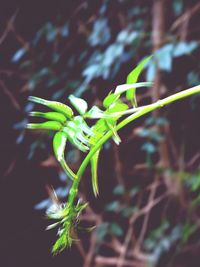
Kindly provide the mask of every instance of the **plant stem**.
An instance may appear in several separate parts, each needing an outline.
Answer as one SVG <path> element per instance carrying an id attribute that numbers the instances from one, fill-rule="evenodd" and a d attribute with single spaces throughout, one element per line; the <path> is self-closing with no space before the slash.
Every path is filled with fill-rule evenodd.
<path id="1" fill-rule="evenodd" d="M 122 128 L 131 122 L 144 115 L 164 106 L 165 106 L 171 103 L 182 99 L 186 97 L 188 97 L 194 94 L 200 93 L 200 86 L 196 86 L 189 89 L 182 91 L 171 96 L 165 98 L 161 100 L 159 100 L 155 103 L 141 107 L 138 111 L 124 119 L 116 126 L 116 130 L 118 130 Z M 77 179 L 73 181 L 72 187 L 71 187 L 69 195 L 68 202 L 70 208 L 73 208 L 73 204 L 77 193 L 80 180 L 86 168 L 89 163 L 91 158 L 113 134 L 111 130 L 109 130 L 96 144 L 90 151 L 84 159 L 77 173 Z"/>

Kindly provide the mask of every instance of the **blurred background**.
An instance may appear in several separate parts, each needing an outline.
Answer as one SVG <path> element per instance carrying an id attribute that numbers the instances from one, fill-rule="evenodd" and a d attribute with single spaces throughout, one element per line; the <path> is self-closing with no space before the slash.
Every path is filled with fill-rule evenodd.
<path id="1" fill-rule="evenodd" d="M 87 170 L 81 182 L 79 196 L 89 202 L 89 206 L 81 219 L 83 230 L 79 231 L 79 242 L 56 257 L 52 256 L 50 250 L 56 239 L 56 231 L 44 231 L 48 223 L 44 212 L 52 203 L 48 195 L 52 186 L 61 200 L 65 201 L 71 184 L 68 178 L 62 171 L 53 156 L 51 134 L 25 130 L 29 112 L 34 108 L 33 104 L 27 102 L 27 96 L 33 95 L 66 103 L 69 94 L 83 97 L 91 106 L 95 104 L 101 107 L 101 100 L 118 85 L 125 83 L 127 74 L 147 55 L 154 54 L 151 63 L 147 65 L 139 81 L 154 81 L 153 89 L 138 89 L 137 98 L 139 105 L 147 104 L 200 83 L 200 2 L 196 0 L 121 0 L 59 1 L 27 1 L 23 2 L 7 1 L 0 1 L 0 90 L 1 151 L 0 202 L 0 265 L 4 267 L 46 266 L 51 267 L 69 266 L 98 267 L 116 266 L 121 267 L 194 267 L 200 265 L 200 123 L 200 96 L 196 95 L 164 108 L 137 121 L 119 132 L 122 142 L 118 147 L 111 140 L 104 145 L 99 165 L 100 196 L 94 199 L 90 181 L 90 170 Z M 72 168 L 76 170 L 84 156 L 72 147 L 68 146 L 66 153 L 67 160 Z M 98 226 L 91 232 L 85 232 L 84 226 Z"/>

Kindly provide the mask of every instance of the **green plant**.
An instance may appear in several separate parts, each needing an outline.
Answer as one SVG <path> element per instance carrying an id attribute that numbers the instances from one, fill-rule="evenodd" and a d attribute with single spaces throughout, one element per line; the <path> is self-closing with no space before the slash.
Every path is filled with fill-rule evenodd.
<path id="1" fill-rule="evenodd" d="M 69 96 L 69 101 L 79 114 L 75 116 L 72 108 L 67 105 L 54 101 L 49 101 L 38 97 L 30 96 L 29 100 L 35 103 L 44 105 L 54 111 L 52 112 L 31 112 L 30 115 L 39 117 L 49 120 L 41 123 L 29 123 L 27 126 L 28 129 L 42 129 L 56 131 L 53 140 L 53 148 L 55 156 L 66 173 L 73 181 L 66 204 L 54 206 L 47 213 L 48 218 L 57 221 L 48 227 L 48 229 L 58 227 L 58 238 L 52 249 L 53 254 L 60 252 L 66 247 L 71 245 L 75 234 L 76 227 L 79 222 L 79 214 L 88 205 L 80 201 L 76 201 L 79 183 L 88 164 L 91 164 L 92 182 L 93 191 L 96 197 L 99 192 L 97 174 L 98 161 L 101 149 L 105 142 L 111 137 L 117 145 L 121 141 L 117 131 L 137 119 L 159 108 L 181 99 L 200 92 L 200 85 L 180 92 L 151 104 L 137 107 L 136 96 L 136 88 L 143 87 L 149 87 L 153 84 L 149 82 L 137 82 L 139 76 L 145 64 L 149 61 L 151 57 L 147 57 L 128 75 L 126 84 L 117 86 L 114 92 L 110 92 L 103 100 L 103 110 L 95 106 L 88 110 L 88 104 L 84 99 L 78 98 L 72 95 Z M 64 154 L 66 145 L 68 141 L 78 149 L 87 154 L 76 173 L 67 165 Z M 88 120 L 93 120 L 95 121 L 91 127 L 87 123 Z M 126 93 L 126 100 L 123 102 L 121 97 L 123 93 Z"/>

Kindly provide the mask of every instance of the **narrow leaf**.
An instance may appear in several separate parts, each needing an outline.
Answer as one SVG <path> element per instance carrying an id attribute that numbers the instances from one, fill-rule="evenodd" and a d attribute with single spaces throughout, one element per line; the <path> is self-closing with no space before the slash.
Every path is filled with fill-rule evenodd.
<path id="1" fill-rule="evenodd" d="M 149 56 L 141 61 L 138 66 L 131 71 L 127 77 L 126 83 L 128 84 L 132 84 L 137 82 L 138 78 L 147 62 L 151 59 L 152 56 Z M 136 88 L 134 87 L 130 89 L 126 92 L 126 98 L 132 102 L 133 106 L 137 106 L 136 98 L 135 94 L 136 92 Z"/>
<path id="2" fill-rule="evenodd" d="M 121 140 L 118 134 L 115 125 L 116 127 L 115 123 L 113 126 L 112 124 L 109 120 L 105 120 L 108 127 L 111 131 L 112 131 L 113 135 L 112 137 L 114 141 L 118 146 L 119 144 L 121 141 Z"/>
<path id="3" fill-rule="evenodd" d="M 96 197 L 99 193 L 98 183 L 98 179 L 97 170 L 99 157 L 100 151 L 99 149 L 93 156 L 90 161 L 91 165 L 92 181 L 92 185 L 94 194 Z"/>
<path id="4" fill-rule="evenodd" d="M 115 94 L 121 94 L 128 91 L 129 90 L 133 88 L 137 89 L 136 88 L 146 87 L 150 87 L 154 84 L 151 82 L 140 82 L 136 83 L 126 84 L 119 85 L 116 87 Z"/>
<path id="5" fill-rule="evenodd" d="M 113 93 L 109 93 L 109 95 L 104 98 L 103 102 L 103 106 L 106 108 L 107 108 L 116 101 L 117 101 L 120 96 L 120 94 L 118 94 L 118 95 Z"/>

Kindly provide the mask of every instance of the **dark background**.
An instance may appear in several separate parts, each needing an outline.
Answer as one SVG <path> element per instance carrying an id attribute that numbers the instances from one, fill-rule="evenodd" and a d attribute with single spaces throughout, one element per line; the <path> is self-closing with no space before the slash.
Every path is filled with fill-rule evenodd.
<path id="1" fill-rule="evenodd" d="M 0 91 L 1 151 L 0 202 L 1 219 L 0 228 L 0 265 L 5 267 L 42 266 L 115 266 L 120 253 L 116 251 L 116 244 L 109 246 L 115 238 L 123 248 L 125 237 L 129 228 L 133 229 L 136 241 L 127 244 L 125 260 L 134 262 L 130 265 L 124 261 L 123 266 L 159 266 L 188 267 L 199 266 L 199 196 L 200 180 L 199 164 L 200 160 L 200 129 L 199 125 L 200 103 L 198 95 L 167 107 L 155 114 L 151 114 L 120 131 L 122 142 L 118 148 L 111 140 L 103 149 L 99 165 L 99 177 L 100 195 L 96 200 L 93 195 L 90 180 L 90 170 L 86 171 L 80 187 L 81 194 L 89 201 L 91 209 L 87 214 L 95 217 L 96 221 L 84 220 L 88 224 L 98 224 L 98 228 L 91 233 L 81 232 L 79 238 L 85 252 L 81 257 L 80 247 L 74 245 L 56 257 L 51 256 L 51 247 L 56 238 L 56 231 L 44 231 L 48 223 L 45 217 L 45 210 L 50 202 L 43 202 L 39 207 L 37 204 L 48 198 L 47 185 L 52 186 L 56 189 L 62 187 L 63 191 L 58 195 L 64 202 L 70 183 L 62 173 L 52 153 L 51 134 L 30 132 L 25 130 L 29 111 L 33 109 L 26 99 L 30 95 L 66 102 L 68 94 L 73 93 L 86 99 L 91 106 L 95 104 L 100 105 L 101 101 L 110 90 L 125 82 L 126 76 L 143 57 L 153 53 L 159 56 L 145 70 L 140 80 L 154 79 L 153 89 L 138 89 L 138 103 L 142 105 L 199 84 L 199 47 L 200 33 L 199 22 L 200 8 L 199 1 L 174 0 L 146 1 L 105 1 L 78 1 L 28 1 L 24 2 L 0 1 Z M 166 197 L 129 227 L 129 221 L 132 215 L 138 212 L 150 202 L 151 187 L 156 181 L 160 182 L 152 198 L 160 197 L 168 192 Z M 83 157 L 69 146 L 67 157 L 71 165 L 76 170 Z M 145 229 L 145 234 L 139 247 L 140 253 L 133 253 L 146 219 L 148 222 Z M 121 31 L 129 32 L 127 36 L 119 42 L 117 38 Z M 182 44 L 178 56 L 174 56 L 173 52 L 178 44 Z M 127 41 L 133 31 L 137 36 Z M 109 59 L 111 64 L 101 66 Z M 168 50 L 169 45 L 174 45 L 173 50 Z M 113 261 L 112 265 L 108 264 L 109 257 Z M 117 49 L 122 49 L 120 53 L 116 54 Z M 104 59 L 98 61 L 98 55 Z M 146 256 L 140 260 L 140 254 Z M 191 49 L 191 42 L 195 48 Z M 123 215 L 124 209 L 127 215 Z"/>

